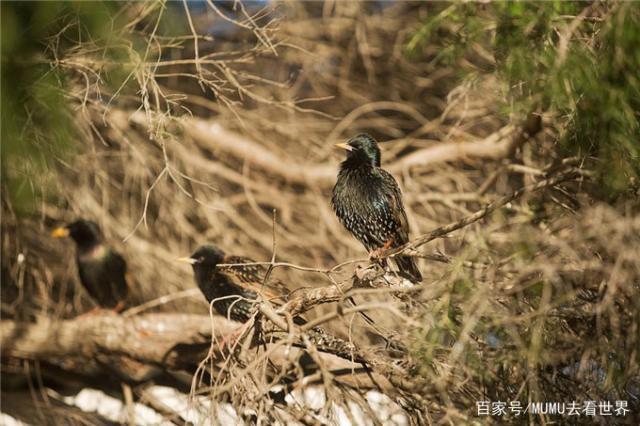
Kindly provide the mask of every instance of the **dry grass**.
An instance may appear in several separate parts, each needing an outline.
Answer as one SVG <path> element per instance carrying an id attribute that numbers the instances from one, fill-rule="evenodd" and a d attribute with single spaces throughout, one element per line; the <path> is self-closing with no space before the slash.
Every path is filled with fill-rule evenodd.
<path id="1" fill-rule="evenodd" d="M 413 237 L 469 215 L 502 196 L 548 176 L 559 163 L 554 146 L 562 129 L 556 119 L 541 112 L 544 129 L 516 146 L 497 147 L 525 118 L 516 117 L 508 124 L 496 108 L 505 90 L 492 74 L 460 82 L 453 67 L 437 67 L 429 60 L 437 53 L 425 48 L 420 58 L 407 59 L 402 48 L 429 5 L 392 4 L 379 13 L 367 2 L 285 3 L 256 23 L 245 18 L 230 42 L 191 37 L 222 21 L 215 10 L 190 21 L 183 38 L 163 38 L 154 33 L 159 9 L 143 3 L 125 7 L 124 14 L 140 22 L 128 35 L 147 39 L 147 50 L 131 51 L 130 78 L 120 91 L 101 83 L 99 76 L 124 65 L 107 61 L 84 45 L 58 60 L 75 77 L 68 97 L 73 101 L 77 155 L 57 158 L 56 168 L 32 179 L 46 194 L 37 213 L 27 219 L 13 217 L 8 199 L 3 202 L 3 281 L 16 284 L 3 292 L 3 315 L 15 317 L 37 315 L 71 317 L 88 306 L 77 284 L 68 245 L 54 243 L 45 236 L 53 223 L 84 217 L 97 220 L 113 245 L 122 252 L 135 279 L 132 299 L 140 303 L 175 294 L 154 310 L 206 312 L 207 306 L 196 293 L 191 271 L 172 261 L 211 241 L 228 252 L 270 262 L 274 249 L 272 212 L 276 210 L 276 261 L 325 270 L 352 259 L 366 260 L 366 252 L 341 227 L 329 205 L 332 177 L 341 158 L 331 145 L 363 130 L 383 141 L 383 167 L 393 171 L 402 188 Z M 639 344 L 640 222 L 631 207 L 599 205 L 588 196 L 588 179 L 526 195 L 480 221 L 418 248 L 424 284 L 402 301 L 387 292 L 360 291 L 357 297 L 383 330 L 411 349 L 405 360 L 427 384 L 414 397 L 425 404 L 412 413 L 416 422 L 470 423 L 478 400 L 568 401 L 625 399 L 637 405 Z M 230 360 L 217 386 L 202 388 L 217 398 L 229 393 L 234 404 L 266 413 L 272 408 L 264 400 L 265 377 L 237 376 L 251 370 L 240 360 Z M 273 272 L 292 289 L 324 286 L 352 279 L 353 262 L 330 274 L 283 266 Z M 353 312 L 329 323 L 328 328 L 372 351 L 384 352 L 378 333 Z M 362 397 L 323 378 L 329 398 L 350 398 L 363 406 Z M 487 150 L 440 152 L 462 142 L 487 143 Z M 315 308 L 312 317 L 336 311 L 335 303 Z M 309 177 L 291 178 L 290 170 L 303 170 Z M 235 139 L 247 144 L 248 149 L 234 149 Z M 420 161 L 402 162 L 418 153 Z M 27 258 L 18 264 L 18 252 Z M 304 410 L 292 415 L 304 419 Z"/>

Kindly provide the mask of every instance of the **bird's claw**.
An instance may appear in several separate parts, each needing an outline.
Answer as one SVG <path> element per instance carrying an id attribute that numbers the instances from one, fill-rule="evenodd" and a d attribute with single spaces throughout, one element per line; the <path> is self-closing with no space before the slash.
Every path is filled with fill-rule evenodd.
<path id="1" fill-rule="evenodd" d="M 377 261 L 383 254 L 386 250 L 384 247 L 380 247 L 371 251 L 369 254 L 369 260 L 372 261 Z"/>
<path id="2" fill-rule="evenodd" d="M 380 259 L 386 251 L 392 247 L 393 243 L 393 238 L 389 240 L 388 240 L 383 246 L 370 251 L 369 256 L 369 260 L 374 261 Z"/>
<path id="3" fill-rule="evenodd" d="M 237 329 L 226 335 L 222 337 L 221 341 L 219 345 L 219 351 L 224 354 L 227 349 L 231 355 L 234 351 L 241 338 L 247 330 L 251 323 L 246 323 L 241 326 Z"/>

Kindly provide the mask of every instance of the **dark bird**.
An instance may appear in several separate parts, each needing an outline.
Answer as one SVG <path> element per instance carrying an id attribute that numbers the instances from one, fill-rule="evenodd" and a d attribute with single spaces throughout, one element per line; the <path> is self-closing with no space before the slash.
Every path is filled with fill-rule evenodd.
<path id="1" fill-rule="evenodd" d="M 81 219 L 62 227 L 55 229 L 51 235 L 56 238 L 71 237 L 77 245 L 76 258 L 81 284 L 100 307 L 119 311 L 123 308 L 128 291 L 128 287 L 126 279 L 126 263 L 122 256 L 109 247 L 105 242 L 99 227 L 96 223 L 88 220 Z"/>
<path id="2" fill-rule="evenodd" d="M 268 284 L 264 284 L 267 268 L 246 257 L 226 255 L 223 251 L 213 245 L 202 245 L 192 255 L 178 260 L 192 265 L 196 282 L 208 302 L 212 304 L 217 313 L 238 322 L 246 323 L 255 312 L 257 303 L 263 300 L 268 301 L 276 305 L 281 305 L 286 302 L 290 292 L 283 283 L 273 280 Z M 354 346 L 348 342 L 330 335 L 318 326 L 306 331 L 312 341 L 322 350 L 350 359 L 353 355 Z M 295 316 L 292 321 L 300 327 L 308 322 L 301 316 Z"/>
<path id="3" fill-rule="evenodd" d="M 261 265 L 256 265 L 254 261 L 246 257 L 226 255 L 223 251 L 213 245 L 202 245 L 190 257 L 180 258 L 179 261 L 191 264 L 193 268 L 196 282 L 208 302 L 213 304 L 214 309 L 221 315 L 235 321 L 245 323 L 251 318 L 257 301 L 266 300 L 281 305 L 286 299 L 288 291 L 282 283 L 275 281 L 267 285 L 262 283 L 267 269 Z M 234 266 L 218 266 L 222 264 L 236 265 Z"/>
<path id="4" fill-rule="evenodd" d="M 334 211 L 341 222 L 365 247 L 372 256 L 382 250 L 398 247 L 408 242 L 409 225 L 402 201 L 400 188 L 392 175 L 380 167 L 381 163 L 381 152 L 375 140 L 367 134 L 359 134 L 345 143 L 335 145 L 347 151 L 347 157 L 341 164 L 336 183 L 333 189 L 332 203 Z M 415 283 L 421 281 L 422 277 L 413 258 L 409 256 L 395 256 L 394 259 L 398 266 L 399 273 Z"/>

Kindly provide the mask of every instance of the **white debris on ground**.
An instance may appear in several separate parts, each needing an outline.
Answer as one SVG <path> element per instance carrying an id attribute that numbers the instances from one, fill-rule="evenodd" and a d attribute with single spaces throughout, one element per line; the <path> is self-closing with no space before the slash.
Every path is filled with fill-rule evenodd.
<path id="1" fill-rule="evenodd" d="M 0 425 L 3 426 L 27 426 L 27 424 L 21 421 L 17 420 L 10 416 L 4 413 L 0 413 Z"/>
<path id="2" fill-rule="evenodd" d="M 96 413 L 107 419 L 115 422 L 124 423 L 128 423 L 128 407 L 120 400 L 112 397 L 99 390 L 88 388 L 83 388 L 77 395 L 60 397 L 60 400 L 69 405 L 77 407 L 86 412 Z M 135 423 L 141 425 L 163 425 L 171 426 L 171 422 L 163 422 L 163 416 L 154 410 L 148 407 L 138 403 L 133 403 L 133 409 Z"/>
<path id="3" fill-rule="evenodd" d="M 180 415 L 184 420 L 197 425 L 212 425 L 216 424 L 233 425 L 242 423 L 232 405 L 227 403 L 216 403 L 212 405 L 206 396 L 199 396 L 191 398 L 187 395 L 179 392 L 173 388 L 161 386 L 153 386 L 146 391 L 159 401 Z M 212 417 L 218 420 L 216 422 L 211 422 Z"/>
<path id="4" fill-rule="evenodd" d="M 409 419 L 403 409 L 386 395 L 376 391 L 368 391 L 365 397 L 373 412 L 377 414 L 377 419 L 385 425 L 391 425 L 406 426 L 410 424 Z"/>
<path id="5" fill-rule="evenodd" d="M 180 415 L 182 419 L 195 425 L 243 425 L 242 421 L 232 406 L 227 403 L 213 403 L 205 396 L 190 397 L 170 387 L 153 386 L 145 390 L 155 399 Z M 353 401 L 334 401 L 329 408 L 325 410 L 326 396 L 322 386 L 314 386 L 288 393 L 285 398 L 287 404 L 301 409 L 305 407 L 311 410 L 310 415 L 322 423 L 344 426 L 367 426 L 376 424 L 370 413 L 364 410 Z M 96 413 L 108 420 L 120 423 L 128 423 L 129 408 L 122 401 L 95 389 L 85 388 L 74 396 L 61 396 L 51 390 L 49 395 L 69 405 L 90 413 Z M 386 395 L 376 391 L 370 391 L 365 394 L 365 398 L 376 417 L 377 422 L 387 426 L 405 426 L 409 424 L 409 419 L 402 409 Z M 165 420 L 162 414 L 141 403 L 133 403 L 133 410 L 136 425 L 145 426 L 169 426 L 173 424 Z M 26 426 L 26 424 L 0 412 L 0 424 L 8 426 Z"/>

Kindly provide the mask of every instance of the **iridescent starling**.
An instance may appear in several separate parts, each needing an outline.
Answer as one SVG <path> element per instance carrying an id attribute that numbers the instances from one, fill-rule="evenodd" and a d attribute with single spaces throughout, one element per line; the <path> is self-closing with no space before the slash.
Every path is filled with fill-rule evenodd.
<path id="1" fill-rule="evenodd" d="M 128 292 L 126 277 L 126 263 L 122 256 L 105 244 L 103 236 L 97 223 L 87 220 L 81 219 L 62 227 L 55 229 L 51 235 L 57 238 L 70 236 L 77 245 L 76 258 L 80 281 L 89 294 L 100 307 L 118 311 L 122 309 Z"/>
<path id="2" fill-rule="evenodd" d="M 196 282 L 208 302 L 213 304 L 214 309 L 221 315 L 236 321 L 244 323 L 248 321 L 254 312 L 256 302 L 262 299 L 279 304 L 285 300 L 288 292 L 285 286 L 276 281 L 268 285 L 263 284 L 263 279 L 266 272 L 266 268 L 245 257 L 237 256 L 228 256 L 221 250 L 213 245 L 202 245 L 189 257 L 178 260 L 191 264 L 193 268 Z M 221 264 L 241 264 L 234 266 L 217 266 Z"/>
<path id="3" fill-rule="evenodd" d="M 261 265 L 256 265 L 252 259 L 246 257 L 225 255 L 223 251 L 213 245 L 202 245 L 190 256 L 178 260 L 192 265 L 196 282 L 208 302 L 213 304 L 214 309 L 221 315 L 235 321 L 246 323 L 256 311 L 256 304 L 262 300 L 266 300 L 276 305 L 280 305 L 286 302 L 289 292 L 283 284 L 277 281 L 273 281 L 269 285 L 263 284 L 267 268 Z M 332 353 L 350 359 L 355 349 L 352 344 L 329 334 L 319 327 L 315 327 L 307 331 L 312 342 L 321 350 Z M 301 316 L 295 316 L 292 321 L 300 327 L 308 322 Z M 235 266 L 218 266 L 223 264 Z"/>
<path id="4" fill-rule="evenodd" d="M 346 143 L 335 145 L 347 151 L 347 158 L 341 163 L 337 181 L 333 189 L 332 204 L 336 214 L 344 226 L 361 242 L 370 253 L 374 253 L 378 250 L 398 247 L 408 242 L 408 221 L 404 208 L 400 188 L 392 175 L 380 167 L 381 163 L 381 154 L 375 139 L 365 134 L 358 134 Z M 414 282 L 422 281 L 422 277 L 413 258 L 409 256 L 395 256 L 394 259 L 398 266 L 399 273 Z"/>

